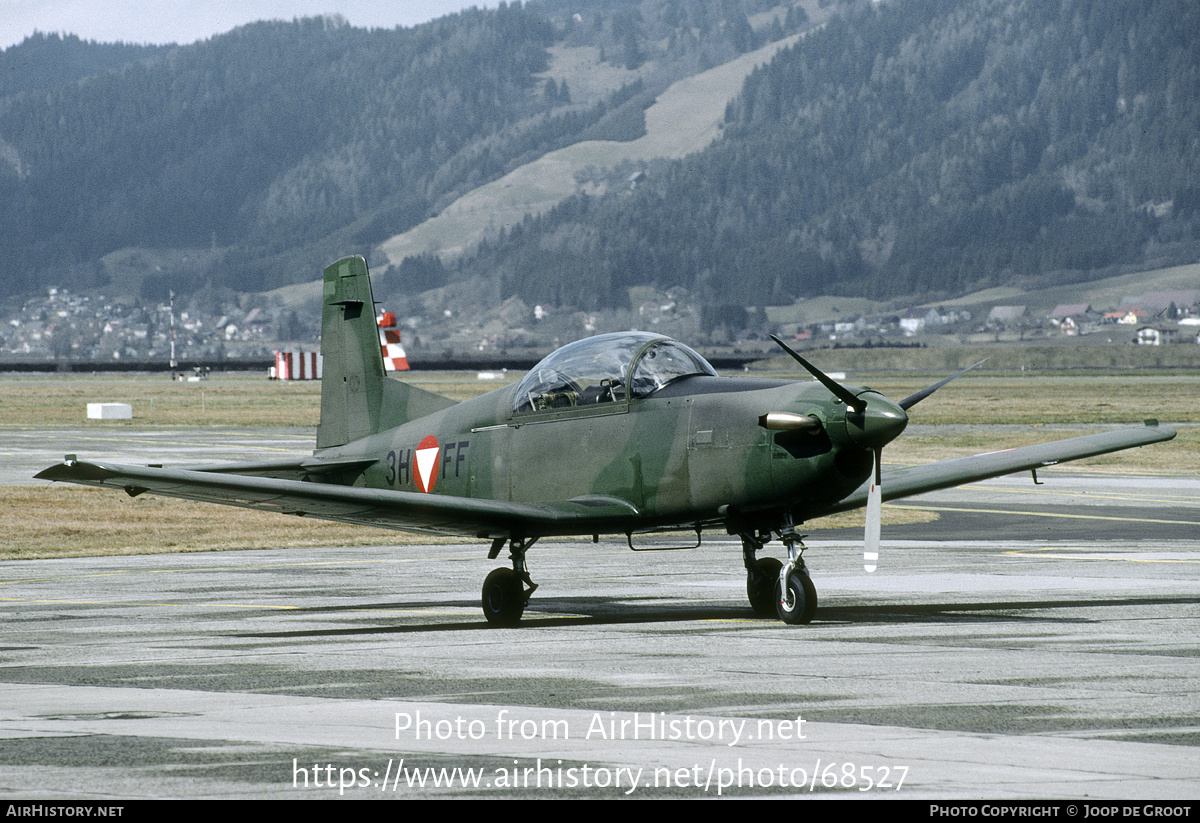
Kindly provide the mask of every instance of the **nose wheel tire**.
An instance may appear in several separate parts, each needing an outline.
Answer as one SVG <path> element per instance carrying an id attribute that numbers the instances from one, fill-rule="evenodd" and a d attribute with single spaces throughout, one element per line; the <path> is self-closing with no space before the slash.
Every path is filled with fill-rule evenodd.
<path id="1" fill-rule="evenodd" d="M 783 622 L 793 625 L 807 624 L 813 619 L 817 606 L 817 596 L 815 588 L 807 574 L 797 569 L 788 576 L 788 591 L 782 593 L 777 573 L 774 586 L 776 608 L 778 616 Z"/>
<path id="2" fill-rule="evenodd" d="M 775 617 L 777 613 L 775 593 L 782 565 L 780 561 L 774 558 L 764 557 L 756 560 L 754 568 L 747 573 L 747 595 L 754 614 L 760 617 Z"/>
<path id="3" fill-rule="evenodd" d="M 491 572 L 485 580 L 482 590 L 482 608 L 487 622 L 493 626 L 511 627 L 519 624 L 527 600 L 522 582 L 514 570 L 507 568 L 498 568 Z"/>

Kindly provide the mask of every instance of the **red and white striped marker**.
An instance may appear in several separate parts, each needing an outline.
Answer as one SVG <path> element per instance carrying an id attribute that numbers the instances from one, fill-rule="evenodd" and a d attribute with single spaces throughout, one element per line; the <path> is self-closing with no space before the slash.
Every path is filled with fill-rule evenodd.
<path id="1" fill-rule="evenodd" d="M 380 340 L 385 372 L 403 371 L 410 369 L 406 356 L 401 344 L 400 332 L 396 327 L 397 323 L 394 312 L 383 312 L 377 320 L 380 330 Z"/>

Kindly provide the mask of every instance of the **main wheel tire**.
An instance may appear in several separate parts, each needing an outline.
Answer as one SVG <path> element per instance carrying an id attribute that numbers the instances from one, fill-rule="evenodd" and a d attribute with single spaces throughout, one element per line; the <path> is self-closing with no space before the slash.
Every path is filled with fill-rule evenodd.
<path id="1" fill-rule="evenodd" d="M 775 594 L 782 565 L 780 561 L 774 558 L 767 557 L 756 560 L 754 569 L 747 571 L 747 595 L 754 614 L 760 617 L 776 617 L 776 599 Z"/>
<path id="2" fill-rule="evenodd" d="M 793 625 L 806 624 L 812 620 L 817 607 L 817 595 L 814 586 L 806 573 L 800 570 L 795 570 L 788 577 L 788 598 L 782 597 L 777 574 L 774 588 L 776 608 L 778 616 L 783 622 Z"/>
<path id="3" fill-rule="evenodd" d="M 493 626 L 510 627 L 518 625 L 525 605 L 525 597 L 521 581 L 512 569 L 500 568 L 491 572 L 485 580 L 482 589 L 482 608 L 487 622 Z"/>

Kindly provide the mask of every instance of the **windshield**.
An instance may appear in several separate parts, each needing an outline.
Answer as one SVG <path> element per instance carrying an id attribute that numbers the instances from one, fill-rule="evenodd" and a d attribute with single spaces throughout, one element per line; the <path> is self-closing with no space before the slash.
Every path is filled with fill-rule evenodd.
<path id="1" fill-rule="evenodd" d="M 636 364 L 631 381 L 633 396 L 644 397 L 680 378 L 692 375 L 716 375 L 715 370 L 702 356 L 680 343 L 670 340 L 663 340 L 654 344 L 643 352 Z"/>
<path id="2" fill-rule="evenodd" d="M 629 400 L 630 370 L 633 363 L 632 397 L 643 397 L 671 381 L 688 374 L 717 374 L 704 358 L 685 346 L 660 335 L 643 332 L 624 332 L 597 336 L 572 343 L 547 356 L 519 382 L 514 396 L 513 411 L 519 413 L 587 406 Z"/>

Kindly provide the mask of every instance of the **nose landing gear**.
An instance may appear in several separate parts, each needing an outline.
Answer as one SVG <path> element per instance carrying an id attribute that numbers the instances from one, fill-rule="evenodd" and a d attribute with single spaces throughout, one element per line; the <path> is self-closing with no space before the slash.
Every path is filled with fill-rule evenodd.
<path id="1" fill-rule="evenodd" d="M 818 600 L 816 590 L 809 576 L 802 556 L 804 549 L 801 536 L 794 530 L 790 515 L 785 514 L 782 527 L 777 534 L 789 553 L 786 564 L 772 558 L 757 558 L 756 554 L 773 536 L 771 532 L 741 532 L 744 561 L 747 572 L 747 595 L 754 613 L 761 617 L 777 616 L 783 622 L 793 625 L 808 624 L 815 615 Z"/>

